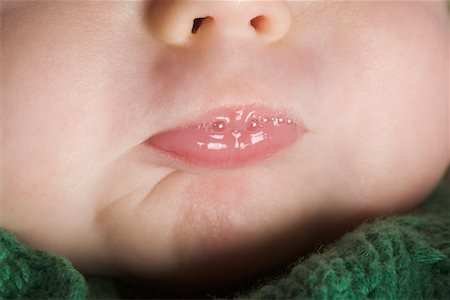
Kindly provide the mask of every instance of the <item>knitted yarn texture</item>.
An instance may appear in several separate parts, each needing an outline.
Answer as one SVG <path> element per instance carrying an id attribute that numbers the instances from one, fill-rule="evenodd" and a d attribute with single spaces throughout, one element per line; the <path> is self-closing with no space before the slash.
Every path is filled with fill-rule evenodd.
<path id="1" fill-rule="evenodd" d="M 448 188 L 441 183 L 422 207 L 409 215 L 380 218 L 372 223 L 362 225 L 354 231 L 345 235 L 337 242 L 321 253 L 316 253 L 303 262 L 299 261 L 289 273 L 276 280 L 266 283 L 249 293 L 240 294 L 242 297 L 272 299 L 280 298 L 301 299 L 450 299 L 450 194 Z"/>
<path id="2" fill-rule="evenodd" d="M 379 218 L 372 222 L 363 224 L 356 229 L 346 234 L 339 240 L 307 258 L 302 258 L 289 267 L 286 273 L 276 278 L 263 278 L 250 290 L 240 292 L 234 296 L 238 298 L 267 299 L 364 299 L 368 298 L 387 299 L 450 299 L 450 189 L 445 183 L 440 183 L 421 207 L 406 215 Z M 33 249 L 23 244 L 12 234 L 4 230 L 0 230 L 0 299 L 35 298 L 61 298 L 68 299 L 105 298 L 116 299 L 120 296 L 127 298 L 126 294 L 120 293 L 113 280 L 108 278 L 87 278 L 74 269 L 70 262 L 65 258 Z"/>
<path id="3" fill-rule="evenodd" d="M 85 298 L 87 290 L 85 282 L 82 276 L 73 267 L 69 261 L 63 258 L 37 250 L 34 250 L 21 243 L 10 233 L 1 229 L 0 234 L 0 299 L 35 298 L 60 298 L 81 299 Z"/>

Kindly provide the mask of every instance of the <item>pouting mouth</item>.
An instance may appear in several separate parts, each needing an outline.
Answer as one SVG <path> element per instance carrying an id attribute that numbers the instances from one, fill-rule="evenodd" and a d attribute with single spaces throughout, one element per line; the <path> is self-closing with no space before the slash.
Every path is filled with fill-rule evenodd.
<path id="1" fill-rule="evenodd" d="M 234 168 L 261 161 L 271 156 L 275 153 L 293 144 L 306 132 L 306 127 L 295 118 L 285 113 L 262 106 L 242 106 L 240 107 L 227 107 L 214 110 L 206 114 L 197 120 L 186 125 L 165 131 L 152 136 L 148 141 L 149 145 L 155 148 L 190 164 L 208 168 Z"/>

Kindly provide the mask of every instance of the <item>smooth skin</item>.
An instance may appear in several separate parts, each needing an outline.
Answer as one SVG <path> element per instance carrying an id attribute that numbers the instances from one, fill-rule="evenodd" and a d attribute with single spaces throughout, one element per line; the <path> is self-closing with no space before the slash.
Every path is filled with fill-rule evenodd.
<path id="1" fill-rule="evenodd" d="M 276 1 L 141 1 L 1 1 L 1 13 L 2 191 L 0 225 L 34 247 L 65 256 L 83 273 L 133 277 L 143 280 L 203 286 L 240 280 L 270 269 L 310 250 L 321 241 L 332 240 L 362 221 L 384 215 L 407 212 L 423 201 L 442 177 L 450 161 L 449 138 L 449 22 L 445 2 L 434 1 Z M 254 103 L 287 109 L 304 120 L 310 132 L 290 148 L 261 163 L 231 170 L 207 170 L 191 167 L 162 158 L 143 144 L 150 136 L 184 122 L 221 105 L 250 104 Z M 193 18 L 211 17 L 200 26 L 195 34 L 191 33 Z M 251 23 L 252 19 L 261 15 L 267 19 Z"/>

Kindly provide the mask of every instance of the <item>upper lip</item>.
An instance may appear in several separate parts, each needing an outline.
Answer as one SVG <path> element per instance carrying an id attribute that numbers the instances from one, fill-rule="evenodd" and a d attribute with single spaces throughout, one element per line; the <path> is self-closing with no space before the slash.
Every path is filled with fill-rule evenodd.
<path id="1" fill-rule="evenodd" d="M 247 93 L 242 93 L 243 95 L 239 95 L 239 89 L 228 95 L 222 95 L 206 97 L 204 95 L 200 96 L 196 99 L 183 99 L 183 103 L 174 102 L 173 105 L 179 106 L 183 106 L 182 110 L 176 109 L 172 109 L 168 105 L 166 110 L 161 111 L 158 119 L 159 125 L 155 124 L 155 127 L 158 127 L 157 131 L 153 131 L 149 138 L 162 132 L 182 127 L 196 123 L 210 113 L 221 109 L 245 107 L 262 107 L 277 114 L 290 116 L 304 125 L 302 118 L 297 112 L 295 108 L 291 106 L 287 100 L 284 101 L 276 99 L 273 101 L 265 101 L 261 100 L 262 97 L 251 95 L 245 95 Z M 201 100 L 203 98 L 207 98 L 207 101 Z M 276 102 L 276 106 L 272 104 Z M 220 98 L 220 101 L 215 100 Z M 236 101 L 236 99 L 240 100 L 242 101 Z"/>

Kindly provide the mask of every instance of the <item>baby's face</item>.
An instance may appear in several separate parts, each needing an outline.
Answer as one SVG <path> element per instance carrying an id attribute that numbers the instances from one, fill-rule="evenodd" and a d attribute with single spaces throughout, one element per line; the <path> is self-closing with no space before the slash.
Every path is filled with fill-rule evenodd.
<path id="1" fill-rule="evenodd" d="M 312 248 L 318 241 L 331 239 L 369 217 L 407 211 L 424 199 L 442 176 L 449 162 L 449 95 L 448 18 L 444 2 L 326 1 L 287 2 L 199 1 L 132 2 L 61 1 L 2 2 L 1 23 L 3 135 L 3 192 L 0 224 L 31 245 L 66 256 L 82 271 L 89 273 L 119 275 L 132 274 L 158 282 L 223 282 L 229 279 L 239 279 L 271 268 Z M 201 24 L 192 34 L 193 19 L 207 17 Z"/>

